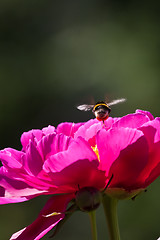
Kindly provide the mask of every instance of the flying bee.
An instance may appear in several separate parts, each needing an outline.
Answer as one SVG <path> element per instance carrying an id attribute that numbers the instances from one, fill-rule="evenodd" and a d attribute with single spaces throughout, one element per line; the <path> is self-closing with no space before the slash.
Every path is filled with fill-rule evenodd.
<path id="1" fill-rule="evenodd" d="M 108 103 L 107 103 L 103 101 L 98 102 L 94 105 L 88 105 L 86 104 L 80 105 L 76 108 L 82 111 L 88 111 L 92 110 L 93 113 L 97 119 L 97 120 L 102 121 L 104 122 L 109 116 L 109 115 L 111 111 L 111 110 L 110 106 L 115 105 L 122 102 L 126 101 L 125 97 L 120 99 L 114 100 Z"/>

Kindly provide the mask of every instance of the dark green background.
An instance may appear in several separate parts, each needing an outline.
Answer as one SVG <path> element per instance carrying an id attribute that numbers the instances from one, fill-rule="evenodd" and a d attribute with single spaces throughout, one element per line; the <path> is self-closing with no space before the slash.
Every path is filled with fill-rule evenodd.
<path id="1" fill-rule="evenodd" d="M 22 132 L 35 128 L 41 128 L 50 124 L 56 126 L 59 122 L 70 121 L 74 122 L 85 121 L 93 117 L 91 113 L 84 113 L 77 110 L 75 106 L 82 103 L 88 103 L 93 99 L 102 100 L 107 96 L 109 100 L 126 96 L 128 102 L 113 107 L 111 116 L 120 116 L 132 112 L 139 108 L 151 111 L 155 117 L 160 115 L 159 103 L 160 75 L 160 3 L 156 1 L 132 1 L 76 0 L 68 1 L 34 0 L 36 1 L 0 0 L 0 148 L 11 147 L 21 150 L 20 139 Z M 146 192 L 134 201 L 120 201 L 119 206 L 119 216 L 121 235 L 122 240 L 156 240 L 160 235 L 160 226 L 159 222 L 160 210 L 159 204 L 160 200 L 160 182 L 158 178 Z M 7 240 L 15 232 L 32 222 L 46 201 L 46 197 L 39 197 L 29 202 L 0 206 L 0 239 Z M 91 239 L 89 221 L 86 214 L 75 213 L 57 236 L 56 240 Z M 99 240 L 108 239 L 107 232 L 103 211 L 100 207 L 97 213 Z M 48 239 L 49 234 L 42 239 Z"/>

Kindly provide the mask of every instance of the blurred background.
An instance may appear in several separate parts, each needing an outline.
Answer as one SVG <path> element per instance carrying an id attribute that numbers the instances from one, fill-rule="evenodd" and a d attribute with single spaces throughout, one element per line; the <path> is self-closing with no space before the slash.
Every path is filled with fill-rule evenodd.
<path id="1" fill-rule="evenodd" d="M 23 132 L 35 128 L 41 128 L 50 125 L 57 126 L 58 123 L 66 121 L 76 122 L 85 121 L 93 117 L 91 113 L 80 112 L 76 108 L 77 104 L 91 103 L 92 99 L 96 101 L 106 99 L 111 100 L 123 97 L 127 98 L 127 102 L 113 107 L 112 116 L 120 116 L 133 112 L 138 108 L 151 111 L 154 116 L 160 116 L 159 102 L 160 98 L 159 90 L 160 86 L 160 2 L 156 1 L 96 0 L 59 1 L 41 0 L 26 0 L 22 1 L 14 0 L 0 0 L 0 7 L 0 130 L 0 148 L 11 147 L 21 150 L 20 137 Z M 123 201 L 119 203 L 119 217 L 121 236 L 122 240 L 133 240 L 137 239 L 144 240 L 156 240 L 160 235 L 159 217 L 160 213 L 160 180 L 157 179 L 148 190 L 134 201 Z M 0 239 L 7 240 L 15 232 L 32 222 L 36 217 L 46 201 L 47 197 L 39 197 L 29 202 L 0 206 Z M 83 213 L 75 213 L 54 240 L 91 239 L 89 220 L 87 215 Z M 107 231 L 103 211 L 100 207 L 97 212 L 98 231 L 99 239 L 106 239 Z M 48 239 L 50 233 L 42 239 Z"/>

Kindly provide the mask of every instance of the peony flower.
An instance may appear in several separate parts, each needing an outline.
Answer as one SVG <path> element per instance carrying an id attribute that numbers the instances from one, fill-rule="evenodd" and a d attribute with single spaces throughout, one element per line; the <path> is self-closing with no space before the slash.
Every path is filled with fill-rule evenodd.
<path id="1" fill-rule="evenodd" d="M 154 181 L 160 174 L 160 161 L 159 157 L 160 151 L 160 118 L 154 118 L 151 113 L 146 111 L 138 110 L 134 113 L 120 118 L 113 118 L 109 117 L 104 124 L 96 119 L 93 119 L 81 125 L 74 134 L 74 140 L 81 136 L 89 143 L 99 159 L 99 169 L 105 171 L 105 175 L 109 178 L 113 175 L 112 181 L 106 191 L 113 196 L 120 198 L 126 197 L 133 195 L 140 190 L 144 189 Z M 67 127 L 66 122 L 65 124 L 65 130 Z M 69 124 L 67 128 L 70 128 Z"/>
<path id="2" fill-rule="evenodd" d="M 50 230 L 61 220 L 65 217 L 65 213 L 68 203 L 72 200 L 76 198 L 76 193 L 82 189 L 87 187 L 100 190 L 104 188 L 108 180 L 105 176 L 104 172 L 98 169 L 99 162 L 96 155 L 88 143 L 83 138 L 79 137 L 76 140 L 63 134 L 56 133 L 54 127 L 48 126 L 50 127 L 40 130 L 33 130 L 23 134 L 21 138 L 22 146 L 22 151 L 19 151 L 9 148 L 0 151 L 0 158 L 3 165 L 0 170 L 0 204 L 26 201 L 40 195 L 53 195 L 46 204 L 35 221 L 31 225 L 12 235 L 11 239 L 21 239 L 25 240 L 32 239 L 39 239 L 45 235 Z"/>
<path id="3" fill-rule="evenodd" d="M 106 206 L 105 200 L 107 195 L 111 196 L 115 199 L 119 199 L 134 196 L 151 184 L 160 174 L 160 161 L 159 156 L 160 146 L 160 118 L 155 118 L 148 112 L 137 109 L 136 113 L 130 114 L 120 118 L 109 118 L 103 123 L 94 118 L 85 123 L 61 123 L 56 129 L 50 126 L 41 130 L 33 130 L 23 134 L 21 138 L 22 148 L 22 152 L 9 148 L 0 151 L 0 159 L 3 165 L 0 170 L 0 204 L 26 201 L 40 195 L 52 195 L 40 213 L 37 219 L 30 225 L 12 236 L 11 239 L 25 240 L 32 239 L 39 239 L 54 227 L 66 218 L 68 210 L 68 203 L 72 201 L 74 208 L 89 212 L 97 208 L 102 200 L 104 203 L 104 210 Z"/>

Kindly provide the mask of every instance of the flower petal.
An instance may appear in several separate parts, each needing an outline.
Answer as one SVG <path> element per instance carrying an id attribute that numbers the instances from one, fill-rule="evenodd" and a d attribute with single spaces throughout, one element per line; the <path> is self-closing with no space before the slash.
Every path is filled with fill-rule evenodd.
<path id="1" fill-rule="evenodd" d="M 49 126 L 42 129 L 43 134 L 46 135 L 55 133 L 55 127 L 50 125 Z"/>
<path id="2" fill-rule="evenodd" d="M 106 183 L 106 179 L 105 172 L 100 170 L 98 170 L 98 163 L 97 161 L 93 161 L 91 162 L 87 159 L 82 159 L 84 160 L 79 160 L 71 164 L 62 170 L 62 171 L 54 173 L 49 173 L 52 177 L 52 182 L 59 188 L 55 189 L 55 193 L 64 193 L 68 192 L 69 193 L 78 191 L 79 189 L 80 188 L 92 186 L 98 189 L 102 189 L 105 187 Z"/>
<path id="3" fill-rule="evenodd" d="M 65 214 L 64 213 L 69 202 L 73 197 L 72 195 L 65 195 L 61 196 L 56 195 L 58 196 L 54 196 L 49 199 L 45 206 L 40 213 L 38 217 L 32 224 L 16 233 L 11 236 L 10 240 L 38 240 L 40 239 L 49 231 L 61 220 L 65 217 Z M 63 214 L 60 214 L 49 217 L 45 217 L 48 215 L 54 212 L 58 212 Z"/>
<path id="4" fill-rule="evenodd" d="M 144 124 L 139 128 L 144 134 L 147 140 L 150 147 L 151 149 L 154 144 L 155 143 L 160 141 L 160 118 L 155 118 L 155 119 Z"/>
<path id="5" fill-rule="evenodd" d="M 45 194 L 45 190 L 40 190 L 33 188 L 24 182 L 19 180 L 13 179 L 6 176 L 5 177 L 5 172 L 3 167 L 1 167 L 0 170 L 0 204 L 4 204 L 17 202 L 21 202 L 26 201 L 36 196 L 43 194 Z"/>
<path id="6" fill-rule="evenodd" d="M 102 124 L 104 124 L 96 119 L 95 121 L 95 119 L 91 119 L 78 129 L 78 130 L 75 134 L 75 139 L 79 138 L 77 137 L 81 137 L 83 138 L 91 144 L 91 146 L 95 146 L 95 136 L 97 133 L 102 127 Z"/>
<path id="7" fill-rule="evenodd" d="M 24 132 L 21 136 L 21 143 L 23 147 L 23 149 L 24 151 L 27 147 L 31 139 L 31 141 L 35 141 L 34 140 L 37 142 L 41 139 L 43 134 L 41 130 L 37 129 L 33 129 L 35 130 L 31 130 L 27 132 Z"/>
<path id="8" fill-rule="evenodd" d="M 71 164 L 79 160 L 84 159 L 88 159 L 89 161 L 96 160 L 98 161 L 97 158 L 96 154 L 94 152 L 91 148 L 89 144 L 83 139 L 79 137 L 76 141 L 72 141 L 70 145 L 69 146 L 67 151 L 59 152 L 58 153 L 51 156 L 45 161 L 43 168 L 46 172 L 55 172 L 60 171 Z"/>
<path id="9" fill-rule="evenodd" d="M 141 113 L 135 113 L 133 114 L 129 114 L 123 117 L 116 121 L 113 125 L 113 127 L 124 127 L 133 128 L 137 128 L 141 126 L 145 123 L 149 121 L 150 120 L 148 116 Z"/>
<path id="10" fill-rule="evenodd" d="M 145 188 L 149 185 L 158 177 L 159 177 L 160 173 L 160 162 L 158 162 L 156 166 L 152 169 L 152 172 L 151 170 L 149 176 L 145 179 L 144 188 Z M 159 152 L 159 157 L 160 155 L 160 150 Z"/>
<path id="11" fill-rule="evenodd" d="M 57 192 L 61 193 L 64 192 L 74 192 L 78 189 L 78 185 L 83 186 L 91 186 L 96 185 L 99 189 L 105 185 L 105 180 L 106 180 L 104 172 L 97 169 L 99 162 L 96 155 L 89 144 L 83 139 L 79 137 L 76 141 L 72 141 L 67 151 L 60 152 L 54 155 L 49 157 L 45 162 L 43 168 L 45 172 L 47 172 L 51 179 L 53 185 L 58 186 Z"/>
<path id="12" fill-rule="evenodd" d="M 92 119 L 87 122 L 82 126 L 81 126 L 75 134 L 75 139 L 79 138 L 77 137 L 82 137 L 87 141 L 91 144 L 90 145 L 94 147 L 96 144 L 96 135 L 100 129 L 105 128 L 105 130 L 107 130 L 111 128 L 114 122 L 115 122 L 119 119 L 117 118 L 113 118 L 109 117 L 104 123 L 104 125 L 102 121 L 101 122 L 96 119 Z"/>
<path id="13" fill-rule="evenodd" d="M 22 158 L 24 155 L 25 154 L 21 151 L 18 151 L 11 148 L 7 148 L 5 149 L 0 151 L 0 160 L 6 168 L 21 168 L 22 166 Z"/>
<path id="14" fill-rule="evenodd" d="M 145 115 L 149 117 L 150 120 L 154 120 L 154 117 L 150 112 L 138 109 L 137 108 L 136 113 L 140 113 Z"/>
<path id="15" fill-rule="evenodd" d="M 111 187 L 135 188 L 137 183 L 136 180 L 147 163 L 148 161 L 148 145 L 146 140 L 142 132 L 135 129 L 125 128 L 114 128 L 108 131 L 101 130 L 98 135 L 97 141 L 97 145 L 99 152 L 101 164 L 100 162 L 100 169 L 105 170 L 107 175 L 111 176 L 113 173 L 113 178 L 110 185 Z"/>
<path id="16" fill-rule="evenodd" d="M 49 157 L 52 155 L 57 154 L 59 152 L 61 152 L 67 150 L 72 140 L 73 139 L 69 137 L 64 135 L 65 134 L 50 134 L 46 136 L 40 141 L 39 142 L 37 146 L 38 151 L 41 153 L 41 157 L 43 158 L 43 162 L 44 161 Z"/>
<path id="17" fill-rule="evenodd" d="M 149 154 L 149 160 L 146 166 L 139 177 L 139 181 L 143 183 L 145 185 L 143 186 L 144 188 L 146 187 L 156 179 L 160 174 L 160 142 L 156 142 L 158 143 L 155 143 L 151 150 Z"/>
<path id="18" fill-rule="evenodd" d="M 30 142 L 28 147 L 27 152 L 24 158 L 24 162 L 23 162 L 25 170 L 27 171 L 29 175 L 33 175 L 34 176 L 38 175 L 38 173 L 42 170 L 43 162 L 43 161 L 37 149 L 32 142 Z"/>
<path id="19" fill-rule="evenodd" d="M 42 129 L 43 130 L 35 129 L 31 130 L 27 132 L 24 132 L 21 137 L 21 141 L 23 148 L 23 150 L 27 150 L 26 149 L 30 141 L 35 142 L 37 144 L 38 141 L 42 139 L 42 137 L 46 135 L 55 133 L 55 127 L 50 125 L 49 126 Z"/>
<path id="20" fill-rule="evenodd" d="M 160 175 L 160 171 L 159 167 L 160 161 L 159 155 L 160 157 L 160 118 L 157 118 L 153 120 L 146 123 L 140 128 L 138 128 L 142 131 L 146 138 L 148 142 L 149 148 L 149 160 L 145 168 L 142 172 L 140 178 L 139 176 L 139 181 L 143 183 L 145 188 L 147 186 L 153 181 Z"/>
<path id="21" fill-rule="evenodd" d="M 84 124 L 85 123 L 77 123 L 66 122 L 59 124 L 57 127 L 57 133 L 62 133 L 67 136 L 72 137 L 74 137 L 75 132 L 79 129 L 80 126 Z"/>

